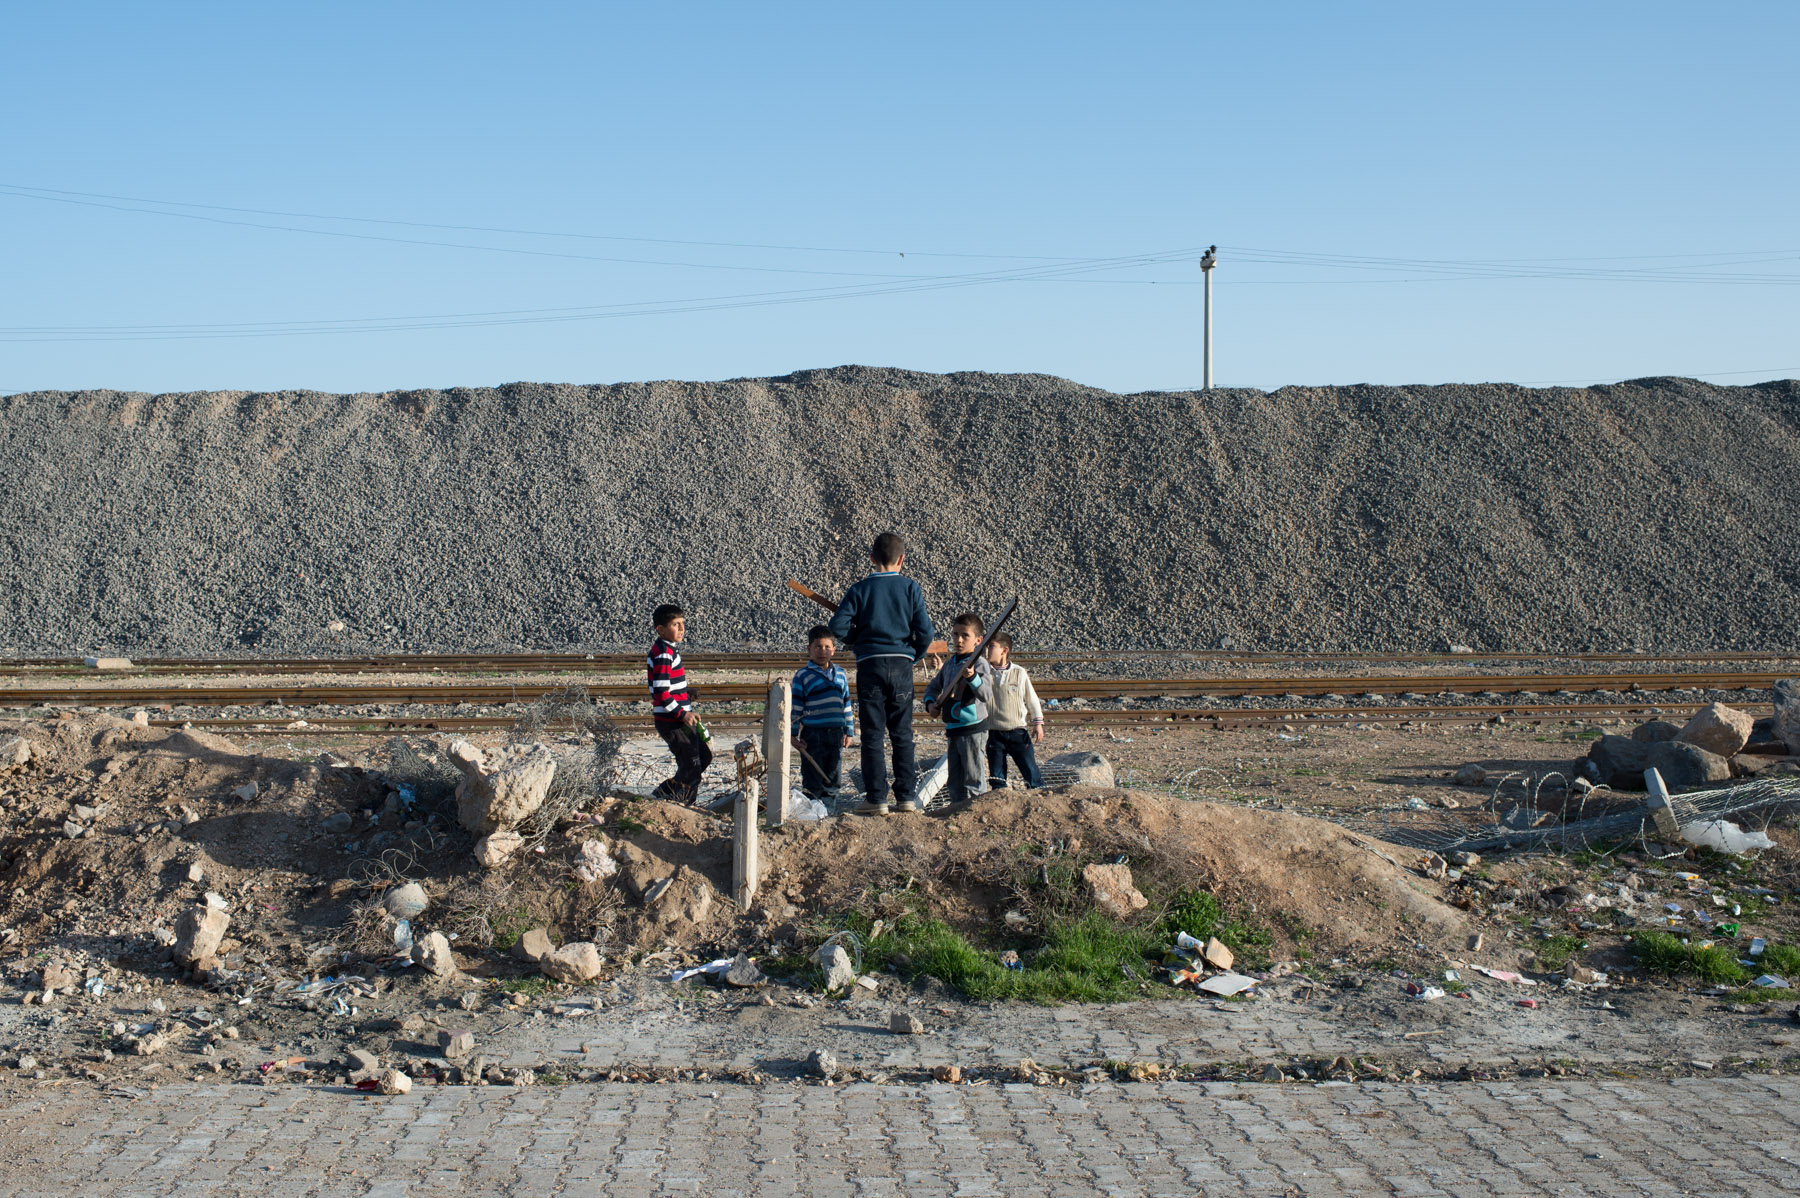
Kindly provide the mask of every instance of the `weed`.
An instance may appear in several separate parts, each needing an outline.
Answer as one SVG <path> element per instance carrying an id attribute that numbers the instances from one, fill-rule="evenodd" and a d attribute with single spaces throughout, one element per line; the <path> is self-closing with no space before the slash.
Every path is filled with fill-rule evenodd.
<path id="1" fill-rule="evenodd" d="M 1704 948 L 1684 943 L 1673 935 L 1663 932 L 1645 932 L 1636 937 L 1636 954 L 1645 968 L 1665 974 L 1690 974 L 1708 982 L 1720 984 L 1743 984 L 1750 976 L 1738 964 L 1729 948 L 1716 945 Z"/>
<path id="2" fill-rule="evenodd" d="M 1791 978 L 1800 972 L 1800 948 L 1790 945 L 1769 945 L 1765 949 L 1760 962 L 1767 972 L 1780 976 Z"/>
<path id="3" fill-rule="evenodd" d="M 549 993 L 552 983 L 552 979 L 540 974 L 535 974 L 520 978 L 503 980 L 499 983 L 500 989 L 509 993 L 522 993 L 534 997 L 542 997 Z"/>
<path id="4" fill-rule="evenodd" d="M 1548 970 L 1557 970 L 1562 968 L 1575 953 L 1587 947 L 1586 943 L 1575 936 L 1564 934 L 1545 936 L 1536 946 L 1536 955 L 1542 967 Z"/>

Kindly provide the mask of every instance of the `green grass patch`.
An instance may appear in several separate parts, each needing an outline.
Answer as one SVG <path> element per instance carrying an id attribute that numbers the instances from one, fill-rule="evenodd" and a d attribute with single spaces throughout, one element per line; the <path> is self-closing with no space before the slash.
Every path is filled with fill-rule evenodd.
<path id="1" fill-rule="evenodd" d="M 1670 975 L 1690 975 L 1715 984 L 1741 985 L 1752 976 L 1739 966 L 1731 948 L 1721 944 L 1702 949 L 1692 944 L 1684 944 L 1672 934 L 1652 931 L 1638 935 L 1635 942 L 1638 959 L 1646 969 Z"/>
<path id="2" fill-rule="evenodd" d="M 548 994 L 552 985 L 552 979 L 540 974 L 504 980 L 499 983 L 499 989 L 509 993 L 521 993 L 536 997 L 541 997 Z"/>
<path id="3" fill-rule="evenodd" d="M 1006 969 L 996 951 L 979 948 L 939 919 L 909 915 L 899 917 L 865 948 L 865 968 L 883 960 L 901 963 L 898 971 L 905 977 L 929 976 L 941 980 L 976 1000 L 1014 999 L 1044 1004 L 1067 1002 L 1114 1002 L 1137 998 L 1153 988 L 1151 954 L 1160 954 L 1163 945 L 1152 933 L 1118 924 L 1094 911 L 1075 920 L 1050 926 L 1037 950 L 1021 953 L 1023 969 Z"/>
<path id="4" fill-rule="evenodd" d="M 1262 969 L 1268 966 L 1274 939 L 1268 929 L 1252 922 L 1230 916 L 1210 893 L 1198 890 L 1179 891 L 1171 900 L 1168 909 L 1156 928 L 1160 948 L 1173 943 L 1178 932 L 1185 932 L 1203 941 L 1215 936 L 1231 950 L 1237 958 L 1235 966 L 1241 969 Z"/>
<path id="5" fill-rule="evenodd" d="M 1536 954 L 1542 966 L 1550 970 L 1562 969 L 1574 954 L 1586 948 L 1586 943 L 1575 936 L 1564 934 L 1547 936 L 1536 944 Z"/>
<path id="6" fill-rule="evenodd" d="M 1789 945 L 1767 945 L 1759 960 L 1764 972 L 1783 977 L 1792 982 L 1796 980 L 1796 975 L 1800 975 L 1800 947 Z"/>

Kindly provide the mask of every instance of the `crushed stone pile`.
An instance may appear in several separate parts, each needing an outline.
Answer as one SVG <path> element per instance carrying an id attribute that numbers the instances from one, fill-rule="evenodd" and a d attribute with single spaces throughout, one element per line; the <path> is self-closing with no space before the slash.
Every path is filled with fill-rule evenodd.
<path id="1" fill-rule="evenodd" d="M 638 646 L 656 602 L 683 601 L 695 647 L 792 646 L 817 613 L 782 587 L 790 575 L 834 593 L 862 574 L 871 535 L 889 527 L 905 535 L 937 620 L 1021 598 L 1015 632 L 1025 647 L 1379 649 L 1800 649 L 1800 543 L 1785 533 L 1800 502 L 1800 381 L 1725 388 L 1665 377 L 1583 389 L 1528 389 L 1501 384 L 1112 394 L 1051 377 L 848 367 L 729 382 L 511 386 L 377 394 L 40 392 L 0 398 L 0 652 L 351 652 Z"/>

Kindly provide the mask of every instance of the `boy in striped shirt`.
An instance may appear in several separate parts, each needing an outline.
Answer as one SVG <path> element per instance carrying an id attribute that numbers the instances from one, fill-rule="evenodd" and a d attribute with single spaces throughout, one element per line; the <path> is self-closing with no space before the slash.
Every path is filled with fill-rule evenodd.
<path id="1" fill-rule="evenodd" d="M 816 625 L 808 631 L 808 664 L 796 673 L 792 682 L 793 744 L 805 751 L 801 759 L 802 789 L 809 799 L 820 801 L 836 793 L 841 784 L 841 752 L 852 743 L 849 686 L 845 671 L 832 664 L 837 643 L 828 626 Z"/>
<path id="2" fill-rule="evenodd" d="M 655 727 L 674 757 L 678 771 L 652 791 L 651 797 L 691 804 L 696 798 L 702 776 L 713 756 L 700 731 L 678 646 L 685 636 L 685 611 L 678 605 L 662 604 L 652 614 L 655 636 L 647 657 L 647 672 Z"/>

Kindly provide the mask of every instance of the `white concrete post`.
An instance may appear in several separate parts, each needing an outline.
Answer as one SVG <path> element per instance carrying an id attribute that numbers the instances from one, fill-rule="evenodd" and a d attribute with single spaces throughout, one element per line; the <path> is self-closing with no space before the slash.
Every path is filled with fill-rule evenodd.
<path id="1" fill-rule="evenodd" d="M 771 826 L 780 826 L 786 821 L 791 802 L 789 774 L 793 755 L 791 741 L 792 705 L 791 676 L 783 675 L 772 683 L 765 712 L 762 749 L 765 762 L 765 781 L 767 818 Z"/>

